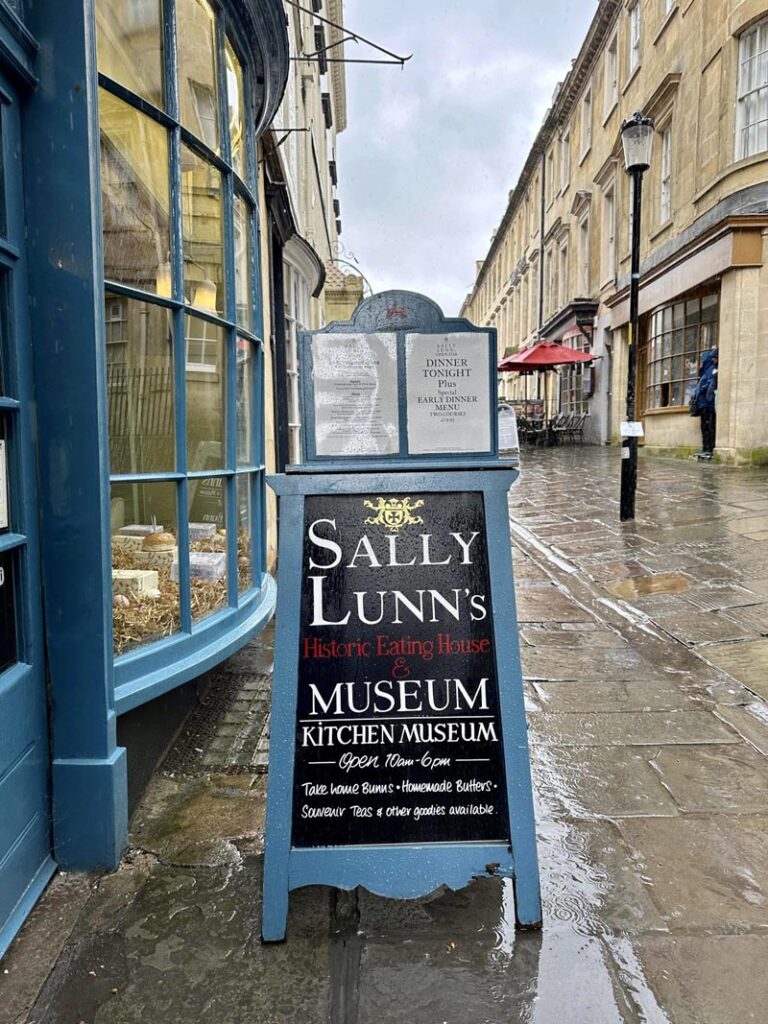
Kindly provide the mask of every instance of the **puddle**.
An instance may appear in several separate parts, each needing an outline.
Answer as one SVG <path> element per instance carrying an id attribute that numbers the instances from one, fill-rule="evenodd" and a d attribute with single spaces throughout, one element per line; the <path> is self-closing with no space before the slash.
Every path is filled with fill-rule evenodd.
<path id="1" fill-rule="evenodd" d="M 632 598 L 659 595 L 671 595 L 681 593 L 691 589 L 691 579 L 681 573 L 660 573 L 655 575 L 634 577 L 628 578 L 606 585 L 605 589 L 618 598 L 627 600 Z"/>

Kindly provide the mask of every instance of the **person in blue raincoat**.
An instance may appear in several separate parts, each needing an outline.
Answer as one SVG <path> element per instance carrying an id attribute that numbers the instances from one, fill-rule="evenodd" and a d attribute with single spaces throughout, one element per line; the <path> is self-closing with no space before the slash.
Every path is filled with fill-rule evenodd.
<path id="1" fill-rule="evenodd" d="M 702 438 L 702 450 L 697 457 L 711 459 L 715 448 L 716 426 L 716 404 L 718 361 L 718 352 L 717 347 L 703 353 L 699 377 L 693 397 L 696 411 L 700 418 Z"/>

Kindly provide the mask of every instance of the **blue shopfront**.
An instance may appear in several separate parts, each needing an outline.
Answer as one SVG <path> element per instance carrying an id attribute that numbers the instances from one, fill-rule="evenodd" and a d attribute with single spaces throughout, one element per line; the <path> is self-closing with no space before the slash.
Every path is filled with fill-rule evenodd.
<path id="1" fill-rule="evenodd" d="M 278 0 L 0 0 L 0 905 L 0 955 L 56 868 L 114 868 L 127 840 L 129 777 L 147 755 L 140 737 L 163 733 L 159 720 L 173 721 L 173 697 L 256 633 L 272 616 L 276 587 L 266 571 L 266 523 L 258 137 L 280 101 L 288 65 L 284 15 Z"/>

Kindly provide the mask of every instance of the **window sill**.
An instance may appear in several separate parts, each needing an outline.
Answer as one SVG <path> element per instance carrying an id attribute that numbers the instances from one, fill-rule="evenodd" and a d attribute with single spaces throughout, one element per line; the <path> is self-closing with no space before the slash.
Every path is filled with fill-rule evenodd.
<path id="1" fill-rule="evenodd" d="M 624 95 L 627 91 L 634 80 L 639 73 L 642 65 L 640 61 L 639 61 L 629 75 L 621 89 L 621 94 Z"/>
<path id="2" fill-rule="evenodd" d="M 649 236 L 649 242 L 653 243 L 658 239 L 668 232 L 673 225 L 674 221 L 673 218 L 668 218 L 664 223 L 660 225 L 656 231 Z"/>
<path id="3" fill-rule="evenodd" d="M 602 126 L 605 127 L 618 107 L 618 96 L 612 99 L 612 104 L 609 108 L 604 114 L 602 122 Z"/>
<path id="4" fill-rule="evenodd" d="M 267 624 L 274 613 L 276 598 L 276 582 L 267 574 L 263 574 L 260 588 L 240 597 L 241 605 L 237 608 L 229 607 L 211 616 L 202 623 L 194 626 L 192 633 L 177 633 L 170 637 L 125 654 L 115 660 L 115 712 L 122 714 L 151 700 L 200 675 L 234 653 Z"/>
<path id="5" fill-rule="evenodd" d="M 652 41 L 653 46 L 657 45 L 669 25 L 676 16 L 678 12 L 678 4 L 676 3 L 667 14 L 662 22 L 660 27 Z"/>
<path id="6" fill-rule="evenodd" d="M 591 143 L 582 153 L 579 158 L 579 166 L 581 166 L 591 151 Z"/>
<path id="7" fill-rule="evenodd" d="M 655 416 L 669 414 L 677 415 L 684 414 L 690 414 L 688 406 L 679 406 L 677 407 L 671 407 L 657 408 L 645 410 L 642 414 L 643 417 L 650 416 Z"/>

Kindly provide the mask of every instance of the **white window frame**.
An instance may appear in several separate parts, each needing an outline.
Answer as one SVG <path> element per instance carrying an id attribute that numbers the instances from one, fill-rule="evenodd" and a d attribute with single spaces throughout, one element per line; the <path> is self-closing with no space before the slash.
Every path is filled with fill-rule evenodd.
<path id="1" fill-rule="evenodd" d="M 124 367 L 127 363 L 128 336 L 127 331 L 128 320 L 126 300 L 118 299 L 109 296 L 106 301 L 105 316 L 105 331 L 106 361 L 109 366 L 119 365 Z"/>
<path id="2" fill-rule="evenodd" d="M 589 414 L 589 399 L 584 394 L 584 363 L 567 364 L 559 368 L 559 389 L 560 393 L 559 408 L 560 413 Z M 586 339 L 582 335 L 564 339 L 561 343 L 566 347 L 581 352 L 589 351 L 589 346 Z"/>
<path id="3" fill-rule="evenodd" d="M 768 17 L 743 32 L 739 39 L 735 159 L 740 160 L 768 150 Z"/>
<path id="4" fill-rule="evenodd" d="M 589 271 L 590 249 L 590 221 L 589 212 L 578 221 L 579 235 L 579 278 L 578 282 L 579 292 L 581 297 L 587 297 L 590 292 L 590 278 Z"/>
<path id="5" fill-rule="evenodd" d="M 592 144 L 593 92 L 591 82 L 582 97 L 581 106 L 581 130 L 582 142 L 580 159 L 583 160 L 591 148 Z"/>
<path id="6" fill-rule="evenodd" d="M 659 185 L 659 225 L 664 225 L 671 219 L 672 207 L 671 187 L 672 183 L 672 123 L 667 123 L 660 131 L 660 145 L 661 151 Z"/>
<path id="7" fill-rule="evenodd" d="M 571 138 L 571 130 L 568 126 L 561 135 L 560 144 L 560 191 L 564 193 L 569 184 L 570 178 Z"/>
<path id="8" fill-rule="evenodd" d="M 559 265 L 558 272 L 558 283 L 559 287 L 558 302 L 558 309 L 563 308 L 568 301 L 569 270 L 568 261 L 568 243 L 566 239 L 559 247 L 558 256 Z"/>
<path id="9" fill-rule="evenodd" d="M 601 233 L 601 275 L 604 284 L 615 279 L 616 267 L 616 189 L 615 179 L 603 189 L 603 198 L 601 224 L 602 228 Z"/>
<path id="10" fill-rule="evenodd" d="M 628 14 L 628 63 L 629 75 L 631 76 L 640 64 L 641 28 L 641 0 L 637 0 L 629 9 Z"/>
<path id="11" fill-rule="evenodd" d="M 618 51 L 618 34 L 615 33 L 608 44 L 605 51 L 604 70 L 604 119 L 607 119 L 618 102 L 618 74 L 619 70 Z"/>
<path id="12" fill-rule="evenodd" d="M 550 149 L 547 158 L 547 185 L 546 189 L 547 197 L 547 206 L 551 205 L 554 200 L 556 192 L 555 187 L 555 160 L 554 149 Z"/>
<path id="13" fill-rule="evenodd" d="M 194 373 L 218 373 L 219 348 L 220 338 L 218 333 L 220 326 L 198 317 L 187 317 L 187 322 L 185 339 L 186 349 L 186 371 Z M 190 343 L 201 346 L 195 358 L 190 357 Z M 203 334 L 199 335 L 190 333 L 190 323 L 194 324 L 195 329 L 200 328 Z M 205 336 L 209 328 L 214 334 L 213 338 Z M 213 360 L 209 359 L 213 353 Z"/>
<path id="14" fill-rule="evenodd" d="M 310 286 L 303 274 L 288 260 L 284 259 L 283 263 L 284 283 L 284 303 L 286 362 L 286 374 L 289 456 L 291 462 L 299 464 L 302 460 L 301 442 L 302 438 L 301 404 L 300 395 L 300 370 L 298 350 L 298 333 L 310 329 Z"/>

